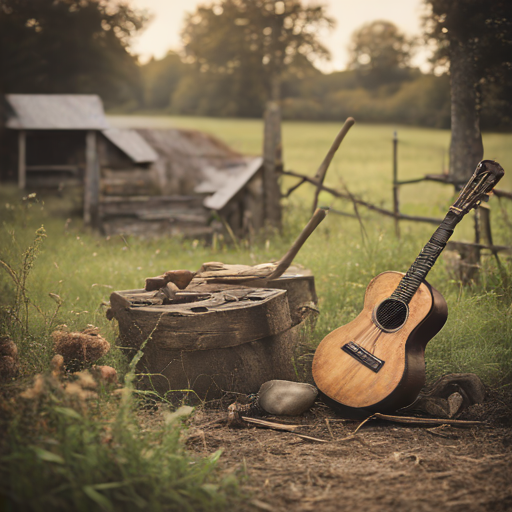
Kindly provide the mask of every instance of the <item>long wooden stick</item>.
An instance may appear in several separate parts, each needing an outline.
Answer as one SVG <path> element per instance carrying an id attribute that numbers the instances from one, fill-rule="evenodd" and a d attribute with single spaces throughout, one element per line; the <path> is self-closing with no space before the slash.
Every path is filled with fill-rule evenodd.
<path id="1" fill-rule="evenodd" d="M 270 280 L 278 278 L 286 271 L 301 248 L 309 237 L 326 216 L 329 210 L 328 208 L 317 208 L 310 220 L 298 237 L 284 256 L 279 261 L 275 270 L 269 275 L 267 279 Z"/>
<path id="2" fill-rule="evenodd" d="M 348 117 L 340 131 L 333 142 L 328 152 L 316 173 L 314 179 L 321 185 L 324 181 L 326 173 L 335 154 L 344 138 L 350 129 L 355 123 L 354 118 Z M 312 209 L 313 213 L 316 209 L 318 204 L 318 199 L 321 189 L 318 185 L 315 194 Z"/>

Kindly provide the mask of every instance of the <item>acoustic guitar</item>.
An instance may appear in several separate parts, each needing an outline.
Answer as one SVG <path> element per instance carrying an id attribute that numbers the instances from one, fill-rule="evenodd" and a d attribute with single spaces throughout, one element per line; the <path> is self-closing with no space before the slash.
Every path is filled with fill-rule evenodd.
<path id="1" fill-rule="evenodd" d="M 365 294 L 363 310 L 354 320 L 328 334 L 318 346 L 313 361 L 313 378 L 325 401 L 347 415 L 357 417 L 370 412 L 391 412 L 412 403 L 424 385 L 425 377 L 424 349 L 429 340 L 437 334 L 446 322 L 448 311 L 446 302 L 440 293 L 424 280 L 451 236 L 455 227 L 469 211 L 488 199 L 488 195 L 504 174 L 502 167 L 496 161 L 484 160 L 478 164 L 473 175 L 462 191 L 429 241 L 406 273 L 388 271 L 377 276 L 369 284 Z"/>

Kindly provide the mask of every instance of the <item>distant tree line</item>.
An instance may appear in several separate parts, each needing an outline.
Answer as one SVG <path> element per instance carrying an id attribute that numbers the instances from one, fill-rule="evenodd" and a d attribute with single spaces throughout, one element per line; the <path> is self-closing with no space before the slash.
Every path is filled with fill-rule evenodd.
<path id="1" fill-rule="evenodd" d="M 450 98 L 448 77 L 423 74 L 409 64 L 415 42 L 401 33 L 394 24 L 384 21 L 377 21 L 363 26 L 353 34 L 350 50 L 351 60 L 347 71 L 324 74 L 315 67 L 311 57 L 326 56 L 328 51 L 319 46 L 314 53 L 311 46 L 306 53 L 287 51 L 290 58 L 281 64 L 280 75 L 281 104 L 284 118 L 302 120 L 339 120 L 351 115 L 364 122 L 390 122 L 448 128 L 450 124 Z M 220 43 L 212 44 L 206 53 L 200 36 L 192 37 L 197 25 L 204 27 L 203 14 L 197 18 L 189 16 L 184 32 L 186 56 L 184 60 L 171 51 L 162 60 L 152 60 L 141 68 L 144 87 L 144 108 L 185 115 L 261 117 L 269 93 L 268 74 L 263 65 L 243 67 L 243 44 L 234 45 L 242 55 L 237 57 L 239 64 L 230 68 L 230 56 L 226 56 Z M 221 30 L 219 26 L 206 32 L 209 39 L 222 38 L 227 29 Z M 225 10 L 217 14 L 209 9 L 209 17 L 223 18 Z M 223 20 L 223 24 L 236 26 L 232 18 Z M 333 22 L 320 13 L 327 25 Z M 216 66 L 205 66 L 205 62 L 216 62 Z M 245 2 L 235 2 L 240 6 Z"/>
<path id="2" fill-rule="evenodd" d="M 375 82 L 370 86 L 357 70 L 349 70 L 324 74 L 310 64 L 291 67 L 283 74 L 281 82 L 281 104 L 284 119 L 307 120 L 340 120 L 352 115 L 361 122 L 385 123 L 390 122 L 444 128 L 450 127 L 450 103 L 449 80 L 447 75 L 438 77 L 422 73 L 416 69 L 405 69 L 395 81 L 381 84 Z M 193 65 L 183 63 L 178 55 L 170 53 L 161 60 L 153 60 L 141 67 L 144 90 L 144 108 L 149 110 L 164 111 L 170 114 L 233 117 L 262 117 L 266 96 L 263 92 L 248 91 L 244 102 L 238 101 L 230 77 L 197 71 Z"/>
<path id="3" fill-rule="evenodd" d="M 364 25 L 353 34 L 350 46 L 350 62 L 347 70 L 328 74 L 320 72 L 313 63 L 330 55 L 320 42 L 319 31 L 329 29 L 334 23 L 322 5 L 307 6 L 300 0 L 219 0 L 200 7 L 186 17 L 182 34 L 183 53 L 170 52 L 163 58 L 139 65 L 129 49 L 132 37 L 146 25 L 148 15 L 117 2 L 100 0 L 2 0 L 0 7 L 0 92 L 53 93 L 96 93 L 101 95 L 108 108 L 121 108 L 127 111 L 142 110 L 184 115 L 261 117 L 268 98 L 280 99 L 284 119 L 340 120 L 350 115 L 362 122 L 389 122 L 448 128 L 451 122 L 450 75 L 446 72 L 440 76 L 423 73 L 411 66 L 411 57 L 419 42 L 404 36 L 392 22 L 380 20 Z M 488 129 L 512 129 L 512 113 L 509 76 L 512 69 L 510 61 L 511 8 L 506 0 L 425 0 L 432 10 L 425 32 L 438 45 L 437 64 L 453 59 L 457 48 L 463 47 L 475 64 L 470 85 L 474 87 L 479 123 Z"/>

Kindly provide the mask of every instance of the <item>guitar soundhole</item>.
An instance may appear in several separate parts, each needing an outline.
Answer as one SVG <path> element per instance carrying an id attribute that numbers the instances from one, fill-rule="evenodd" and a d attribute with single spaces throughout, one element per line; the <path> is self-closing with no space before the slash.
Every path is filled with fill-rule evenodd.
<path id="1" fill-rule="evenodd" d="M 374 310 L 373 318 L 377 325 L 387 332 L 393 332 L 399 330 L 405 323 L 408 317 L 408 307 L 406 303 L 396 299 L 385 299 Z"/>

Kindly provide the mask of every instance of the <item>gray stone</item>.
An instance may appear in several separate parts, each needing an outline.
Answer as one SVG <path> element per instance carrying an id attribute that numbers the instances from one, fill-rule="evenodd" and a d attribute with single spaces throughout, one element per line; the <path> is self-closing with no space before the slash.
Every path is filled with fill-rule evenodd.
<path id="1" fill-rule="evenodd" d="M 297 416 L 308 410 L 313 404 L 319 391 L 314 386 L 304 383 L 300 383 L 282 380 L 271 380 L 262 385 L 258 393 L 258 405 L 267 412 L 274 415 L 293 416 Z"/>

